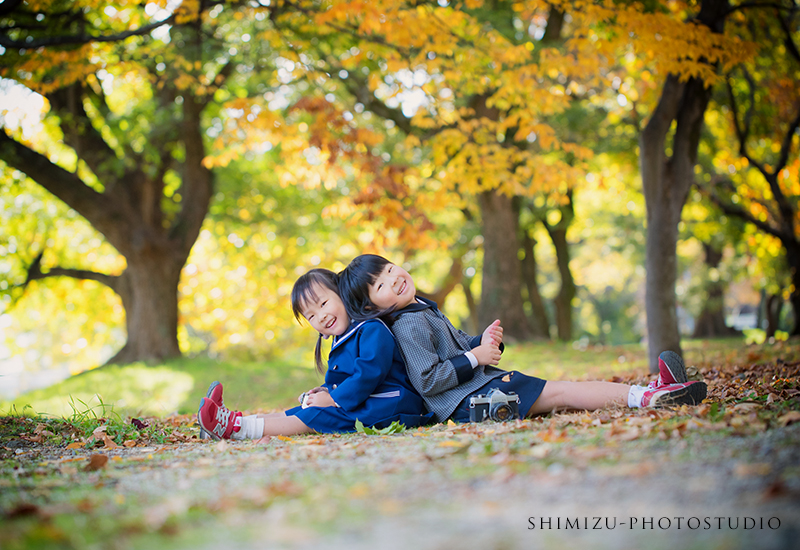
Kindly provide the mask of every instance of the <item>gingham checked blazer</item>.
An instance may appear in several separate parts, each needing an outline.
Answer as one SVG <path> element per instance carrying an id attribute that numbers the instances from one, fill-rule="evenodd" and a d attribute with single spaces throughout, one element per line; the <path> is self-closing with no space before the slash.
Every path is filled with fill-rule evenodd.
<path id="1" fill-rule="evenodd" d="M 473 369 L 465 353 L 480 345 L 481 336 L 471 336 L 455 328 L 452 324 L 438 309 L 434 301 L 417 297 L 418 303 L 413 303 L 394 314 L 391 328 L 403 356 L 411 383 L 424 399 L 426 405 L 436 418 L 437 422 L 443 422 L 447 420 L 462 400 L 495 378 L 502 376 L 507 372 L 490 366 L 479 366 Z"/>

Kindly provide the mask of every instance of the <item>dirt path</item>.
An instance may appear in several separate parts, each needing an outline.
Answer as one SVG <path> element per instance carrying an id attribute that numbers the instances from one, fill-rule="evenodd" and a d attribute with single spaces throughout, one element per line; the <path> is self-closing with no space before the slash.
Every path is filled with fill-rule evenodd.
<path id="1" fill-rule="evenodd" d="M 79 430 L 70 422 L 0 416 L 0 550 L 36 548 L 147 550 L 240 548 L 244 550 L 283 548 L 290 550 L 335 549 L 419 549 L 423 550 L 532 548 L 647 549 L 800 549 L 800 363 L 776 363 L 705 370 L 710 399 L 698 406 L 675 409 L 614 409 L 495 424 L 440 425 L 389 436 L 359 434 L 274 438 L 266 444 L 199 441 L 194 416 L 148 419 L 149 427 L 136 420 Z"/>
<path id="2" fill-rule="evenodd" d="M 800 423 L 739 436 L 698 431 L 673 438 L 608 438 L 608 429 L 594 427 L 570 434 L 559 426 L 581 421 L 567 416 L 568 421 L 527 421 L 514 428 L 439 427 L 386 437 L 358 435 L 276 439 L 267 444 L 208 442 L 107 451 L 110 461 L 97 471 L 84 471 L 90 452 L 19 448 L 17 469 L 0 479 L 5 507 L 3 548 L 27 548 L 49 537 L 48 546 L 63 548 L 262 548 L 405 549 L 582 547 L 587 548 L 726 548 L 793 549 L 800 538 Z"/>

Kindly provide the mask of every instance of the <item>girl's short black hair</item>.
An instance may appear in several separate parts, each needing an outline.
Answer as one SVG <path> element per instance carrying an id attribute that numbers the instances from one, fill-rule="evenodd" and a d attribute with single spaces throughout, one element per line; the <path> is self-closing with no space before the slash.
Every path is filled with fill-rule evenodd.
<path id="1" fill-rule="evenodd" d="M 335 272 L 325 269 L 317 268 L 309 271 L 297 279 L 292 289 L 291 296 L 292 310 L 295 317 L 299 323 L 304 317 L 302 311 L 304 305 L 310 301 L 317 300 L 318 296 L 314 290 L 315 285 L 319 285 L 332 291 L 341 296 L 339 288 L 339 277 Z M 319 373 L 325 373 L 325 368 L 322 359 L 322 334 L 320 334 L 315 349 L 315 364 Z"/>
<path id="2" fill-rule="evenodd" d="M 382 318 L 386 321 L 390 321 L 394 306 L 385 310 L 379 310 L 369 298 L 369 289 L 387 265 L 392 263 L 382 256 L 371 254 L 364 254 L 356 257 L 349 264 L 339 275 L 339 282 L 340 294 L 348 314 L 352 320 L 357 321 L 375 318 Z"/>

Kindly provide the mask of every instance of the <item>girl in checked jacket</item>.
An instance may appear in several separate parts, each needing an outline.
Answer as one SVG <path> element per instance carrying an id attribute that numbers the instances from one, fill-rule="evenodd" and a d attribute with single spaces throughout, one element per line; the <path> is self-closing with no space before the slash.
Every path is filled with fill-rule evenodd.
<path id="1" fill-rule="evenodd" d="M 365 254 L 355 258 L 340 275 L 339 290 L 349 315 L 354 319 L 385 318 L 390 325 L 403 355 L 411 382 L 424 399 L 428 408 L 440 423 L 449 419 L 460 422 L 470 421 L 469 406 L 471 396 L 488 394 L 491 389 L 498 389 L 504 393 L 515 392 L 519 398 L 519 413 L 522 418 L 561 409 L 592 410 L 617 404 L 632 407 L 649 407 L 700 403 L 706 396 L 707 388 L 705 382 L 689 382 L 682 359 L 674 352 L 664 351 L 659 358 L 659 378 L 646 386 L 636 386 L 600 381 L 547 381 L 515 371 L 507 372 L 496 367 L 500 361 L 503 332 L 499 320 L 491 324 L 482 335 L 473 337 L 455 328 L 432 301 L 417 297 L 413 280 L 408 272 L 380 256 Z"/>

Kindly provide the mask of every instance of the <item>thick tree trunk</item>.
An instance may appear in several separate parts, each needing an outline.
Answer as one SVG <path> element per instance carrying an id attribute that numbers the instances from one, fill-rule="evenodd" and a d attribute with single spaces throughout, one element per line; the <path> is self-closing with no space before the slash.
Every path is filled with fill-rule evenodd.
<path id="1" fill-rule="evenodd" d="M 681 353 L 675 286 L 677 281 L 677 250 L 678 230 L 682 209 L 693 181 L 693 169 L 704 111 L 708 101 L 708 94 L 701 82 L 693 79 L 683 85 L 675 76 L 670 74 L 664 86 L 659 104 L 640 137 L 640 161 L 647 216 L 646 259 L 646 309 L 650 372 L 657 372 L 659 354 L 666 349 Z M 665 142 L 672 123 L 676 118 L 678 125 L 672 142 L 673 153 L 671 158 L 666 159 Z"/>
<path id="2" fill-rule="evenodd" d="M 683 84 L 675 74 L 667 77 L 657 106 L 640 136 L 640 163 L 647 214 L 646 265 L 646 306 L 649 368 L 654 374 L 658 369 L 658 356 L 664 349 L 681 353 L 675 288 L 677 277 L 677 251 L 678 226 L 682 209 L 694 180 L 694 167 L 704 114 L 709 98 L 709 91 L 699 79 L 691 78 Z M 721 32 L 729 5 L 727 0 L 703 0 L 697 20 L 716 32 Z M 672 157 L 667 158 L 667 136 L 671 134 Z"/>
<path id="3" fill-rule="evenodd" d="M 702 310 L 696 321 L 692 338 L 715 338 L 733 336 L 739 332 L 725 324 L 724 306 L 725 284 L 719 280 L 712 280 L 707 282 L 706 295 Z M 706 267 L 710 270 L 719 268 L 723 255 L 721 251 L 717 250 L 709 243 L 703 243 Z"/>
<path id="4" fill-rule="evenodd" d="M 178 317 L 178 286 L 180 275 L 185 259 L 181 258 L 176 259 L 167 251 L 152 250 L 133 258 L 128 258 L 128 266 L 120 279 L 120 294 L 126 314 L 127 342 L 107 363 L 126 363 L 139 360 L 161 360 L 181 355 L 177 339 Z"/>
<path id="5" fill-rule="evenodd" d="M 521 341 L 531 338 L 531 332 L 522 305 L 520 264 L 518 258 L 518 219 L 510 197 L 493 191 L 480 193 L 478 200 L 481 212 L 484 256 L 482 276 L 482 287 L 478 318 L 480 332 L 497 318 L 501 320 L 504 331 L 504 338 L 510 341 Z"/>
<path id="6" fill-rule="evenodd" d="M 213 192 L 213 173 L 201 164 L 205 155 L 201 117 L 204 106 L 203 99 L 186 94 L 182 107 L 182 117 L 171 119 L 165 114 L 159 125 L 174 128 L 175 132 L 154 132 L 148 144 L 152 149 L 152 155 L 137 155 L 133 149 L 126 149 L 130 162 L 123 164 L 92 123 L 84 106 L 97 98 L 86 85 L 77 83 L 48 95 L 53 111 L 59 115 L 66 145 L 70 146 L 103 184 L 103 192 L 97 191 L 82 180 L 80 173 L 67 171 L 26 145 L 0 131 L 0 159 L 23 172 L 85 218 L 127 261 L 125 272 L 117 276 L 53 265 L 44 273 L 39 264 L 29 278 L 63 276 L 94 279 L 110 287 L 121 297 L 126 315 L 127 343 L 109 362 L 124 363 L 139 360 L 160 360 L 181 355 L 177 339 L 178 317 L 178 286 L 181 270 L 198 235 Z M 166 224 L 162 209 L 164 176 L 172 168 L 181 173 L 180 203 L 171 206 L 179 208 L 170 224 Z M 173 150 L 183 150 L 183 161 L 176 164 Z M 171 103 L 161 114 L 174 110 Z"/>

